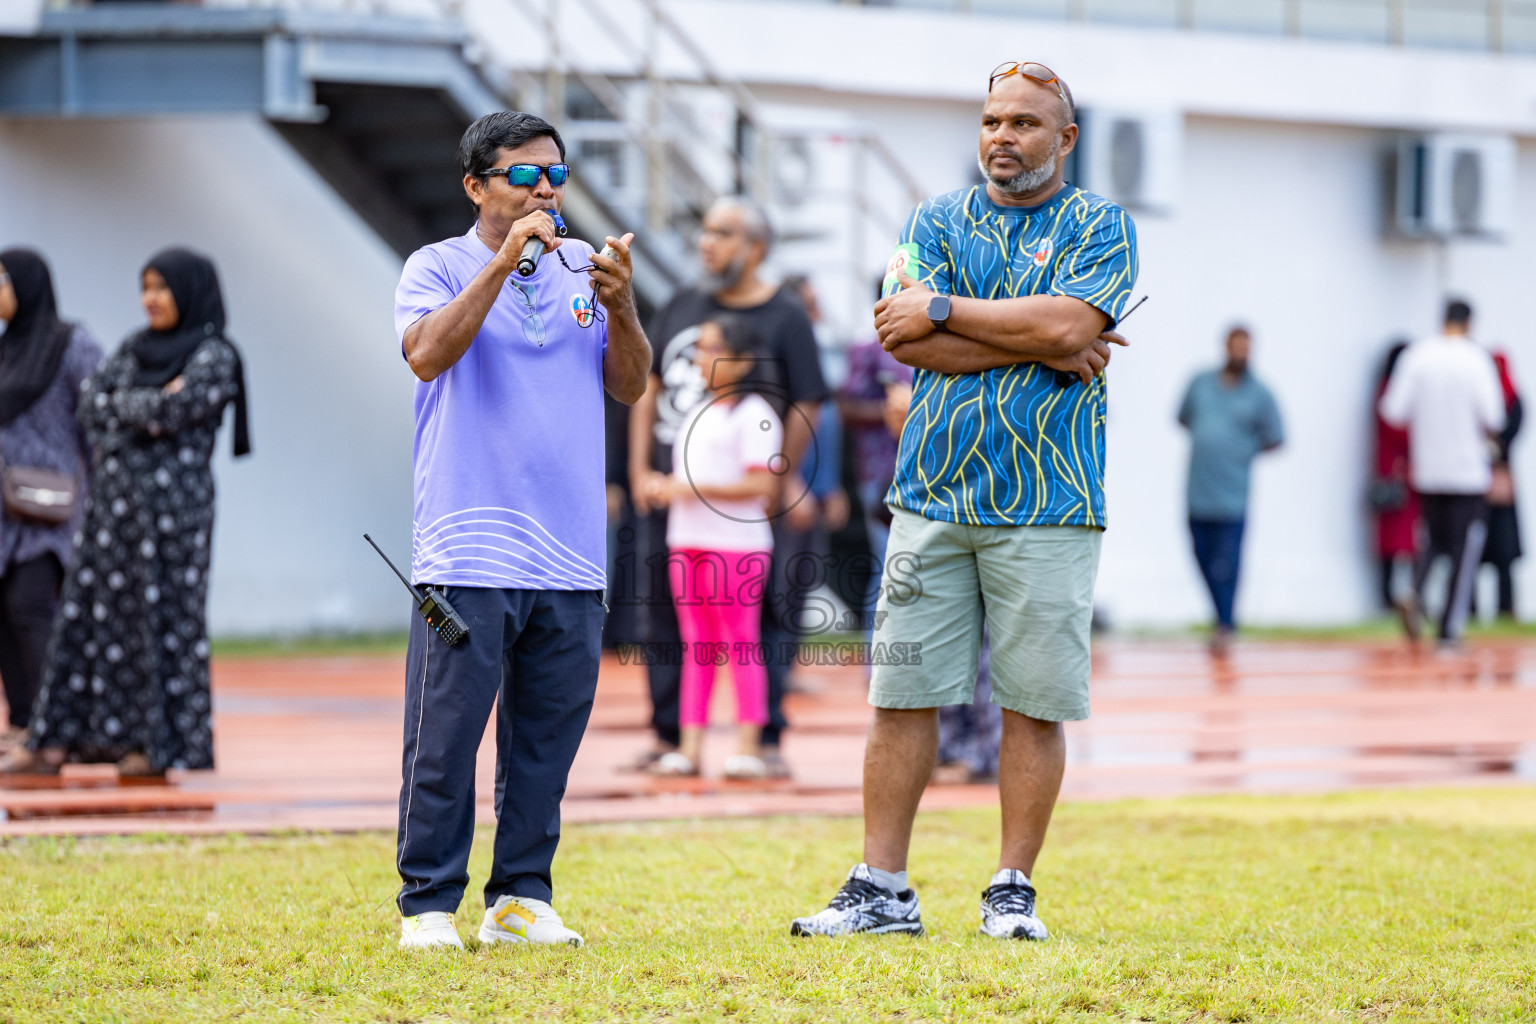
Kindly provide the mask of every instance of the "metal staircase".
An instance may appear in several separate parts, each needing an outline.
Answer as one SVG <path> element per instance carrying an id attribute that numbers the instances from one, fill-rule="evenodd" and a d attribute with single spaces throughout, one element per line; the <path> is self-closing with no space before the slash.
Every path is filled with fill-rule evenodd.
<path id="1" fill-rule="evenodd" d="M 465 228 L 469 214 L 453 153 L 468 120 L 501 106 L 499 98 L 463 59 L 463 28 L 452 22 L 283 8 L 219 8 L 157 3 L 105 3 L 48 10 L 33 36 L 0 38 L 0 114 L 40 117 L 127 117 L 209 113 L 258 112 L 288 140 L 388 244 L 401 254 Z"/>
<path id="2" fill-rule="evenodd" d="M 867 312 L 871 257 L 881 258 L 905 211 L 920 195 L 915 183 L 877 137 L 846 119 L 807 127 L 804 118 L 774 116 L 739 82 L 721 72 L 659 0 L 335 0 L 221 0 L 222 6 L 98 0 L 49 8 L 33 35 L 0 37 L 0 116 L 106 117 L 229 112 L 258 112 L 392 248 L 401 254 L 464 229 L 469 215 L 455 158 L 456 142 L 471 119 L 505 106 L 538 111 L 562 127 L 577 171 L 567 189 L 566 214 L 574 232 L 590 239 L 635 230 L 636 287 L 645 306 L 660 303 L 686 278 L 699 221 L 713 198 L 732 191 L 751 195 L 768 208 L 797 264 L 836 279 L 822 288 Z M 566 42 L 597 34 L 620 59 L 592 60 Z M 525 31 L 508 34 L 473 27 L 498 20 L 519 22 Z M 885 169 L 884 192 L 864 187 L 873 169 Z"/>
<path id="3" fill-rule="evenodd" d="M 659 259 L 679 268 L 692 264 L 692 242 L 708 204 L 723 193 L 749 194 L 767 210 L 779 233 L 784 268 L 814 271 L 831 312 L 843 312 L 844 332 L 867 315 L 872 280 L 911 205 L 923 197 L 921 187 L 877 135 L 848 117 L 823 110 L 770 110 L 741 82 L 724 72 L 659 0 L 471 0 L 468 15 L 517 17 L 543 57 L 542 68 L 523 67 L 503 72 L 527 107 L 556 115 L 587 185 L 608 198 L 611 212 L 639 232 Z M 483 61 L 494 68 L 499 57 L 494 39 L 486 39 Z M 869 179 L 884 176 L 879 188 L 869 188 Z"/>

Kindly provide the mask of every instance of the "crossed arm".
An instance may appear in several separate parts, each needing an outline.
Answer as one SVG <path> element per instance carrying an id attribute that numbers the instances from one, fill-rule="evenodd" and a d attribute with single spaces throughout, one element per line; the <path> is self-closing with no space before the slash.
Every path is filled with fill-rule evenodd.
<path id="1" fill-rule="evenodd" d="M 953 296 L 945 331 L 935 330 L 927 315 L 928 303 L 935 293 L 902 273 L 898 278 L 903 290 L 881 299 L 875 306 L 876 329 L 883 346 L 903 364 L 942 373 L 971 373 L 1024 362 L 1038 362 L 1053 369 L 1074 373 L 1086 384 L 1110 362 L 1110 344 L 1127 345 L 1125 338 L 1107 329 L 1109 316 L 1084 301 L 1067 296 L 1039 295 L 993 300 Z"/>

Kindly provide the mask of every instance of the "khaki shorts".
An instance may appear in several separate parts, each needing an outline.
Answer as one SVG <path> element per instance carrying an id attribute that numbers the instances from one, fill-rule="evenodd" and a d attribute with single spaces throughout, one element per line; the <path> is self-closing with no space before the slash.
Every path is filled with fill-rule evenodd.
<path id="1" fill-rule="evenodd" d="M 880 708 L 913 709 L 972 703 L 984 622 L 991 646 L 992 701 L 1006 709 L 1043 721 L 1083 720 L 1089 716 L 1090 624 L 1102 530 L 1068 526 L 978 526 L 933 520 L 894 508 L 885 571 L 877 607 L 874 644 L 903 644 L 909 655 L 898 664 L 875 662 L 868 700 Z"/>

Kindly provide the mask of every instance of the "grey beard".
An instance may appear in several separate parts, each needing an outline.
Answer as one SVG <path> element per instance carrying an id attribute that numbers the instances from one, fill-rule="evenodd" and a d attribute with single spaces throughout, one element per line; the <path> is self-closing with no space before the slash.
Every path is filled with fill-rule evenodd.
<path id="1" fill-rule="evenodd" d="M 1034 192 L 1050 181 L 1057 171 L 1059 146 L 1053 146 L 1048 158 L 1040 165 L 1032 169 L 1024 170 L 1010 178 L 998 178 L 990 173 L 983 157 L 978 153 L 978 165 L 984 177 L 1002 192 L 1009 195 L 1024 195 Z"/>
<path id="2" fill-rule="evenodd" d="M 721 272 L 717 274 L 706 271 L 701 272 L 699 283 L 700 289 L 711 294 L 727 290 L 736 286 L 741 280 L 745 271 L 746 256 L 742 255 L 730 262 Z"/>

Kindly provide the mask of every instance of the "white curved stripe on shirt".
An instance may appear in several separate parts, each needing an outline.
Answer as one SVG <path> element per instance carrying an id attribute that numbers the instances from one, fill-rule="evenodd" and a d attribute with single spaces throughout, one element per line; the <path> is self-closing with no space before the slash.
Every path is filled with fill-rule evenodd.
<path id="1" fill-rule="evenodd" d="M 432 572 L 452 571 L 457 572 L 469 572 L 493 578 L 512 578 L 551 583 L 555 582 L 564 583 L 574 582 L 589 585 L 590 589 L 603 589 L 605 584 L 602 579 L 584 579 L 570 580 L 530 572 L 518 566 L 497 559 L 468 555 L 454 555 L 421 567 L 418 574 L 426 575 Z M 476 569 L 460 568 L 454 563 L 480 562 L 492 564 L 508 571 L 504 575 Z"/>
<path id="2" fill-rule="evenodd" d="M 553 544 L 578 561 L 588 566 L 592 571 L 601 573 L 603 569 L 562 543 L 532 516 L 520 511 L 503 507 L 485 506 L 458 510 L 441 516 L 432 522 L 414 530 L 418 538 L 427 540 L 452 527 L 446 526 L 439 528 L 439 524 L 458 516 L 486 512 L 501 512 L 527 520 Z M 486 520 L 492 522 L 497 520 Z"/>
<path id="3" fill-rule="evenodd" d="M 532 550 L 539 550 L 535 546 L 522 538 L 499 532 L 483 531 L 464 531 L 445 534 L 428 544 L 417 540 L 414 547 L 414 560 L 430 557 L 445 545 L 461 546 L 468 538 L 487 537 L 510 543 L 519 544 Z M 541 537 L 519 524 L 503 523 L 497 520 L 475 520 L 462 524 L 466 526 L 482 523 L 504 526 L 508 528 L 521 530 L 533 536 L 547 553 L 552 568 L 567 568 L 577 573 L 601 572 L 584 559 L 578 562 L 564 556 L 544 542 Z"/>
<path id="4" fill-rule="evenodd" d="M 495 573 L 477 569 L 460 567 L 452 570 L 456 576 L 473 576 L 482 577 L 496 585 L 504 587 L 510 586 L 534 589 L 569 590 L 604 589 L 598 586 L 573 585 L 573 581 L 522 576 L 509 576 L 505 573 Z"/>
<path id="5" fill-rule="evenodd" d="M 434 540 L 417 539 L 414 545 L 415 560 L 430 559 L 441 551 L 461 546 L 465 543 L 484 544 L 486 538 L 518 546 L 537 553 L 552 569 L 567 571 L 581 575 L 602 574 L 603 570 L 580 556 L 567 557 L 561 550 L 568 551 L 563 545 L 551 544 L 543 535 L 516 523 L 509 523 L 498 520 L 477 520 L 458 524 L 465 527 L 480 524 L 502 528 L 494 531 L 465 530 L 461 532 L 441 529 Z"/>
<path id="6" fill-rule="evenodd" d="M 450 556 L 422 567 L 423 576 L 448 572 L 473 571 L 485 575 L 537 580 L 548 583 L 588 589 L 602 589 L 605 581 L 588 578 L 573 578 L 534 570 L 495 558 L 467 554 Z M 495 566 L 504 571 L 498 573 L 464 568 L 470 563 L 483 563 Z"/>
<path id="7" fill-rule="evenodd" d="M 419 565 L 433 565 L 463 557 L 455 553 L 461 551 L 484 552 L 495 552 L 525 561 L 542 569 L 541 575 L 566 575 L 579 579 L 602 579 L 604 574 L 595 574 L 580 567 L 574 567 L 569 571 L 562 573 L 563 567 L 550 565 L 548 560 L 520 551 L 512 550 L 480 542 L 466 541 L 442 547 L 430 554 L 418 553 L 415 562 Z"/>

